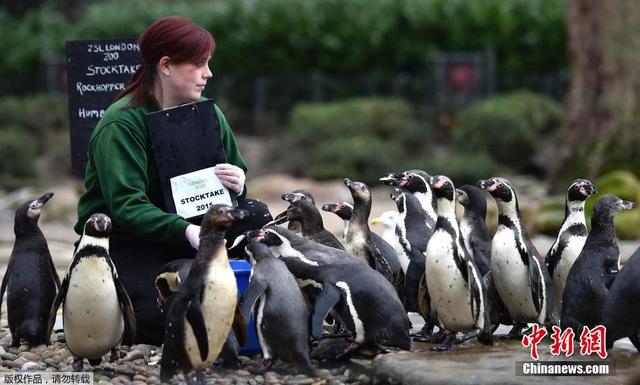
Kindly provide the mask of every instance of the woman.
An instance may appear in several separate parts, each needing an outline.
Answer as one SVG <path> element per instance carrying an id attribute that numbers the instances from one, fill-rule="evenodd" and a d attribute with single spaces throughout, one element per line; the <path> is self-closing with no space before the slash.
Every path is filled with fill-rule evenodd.
<path id="1" fill-rule="evenodd" d="M 112 218 L 113 228 L 110 240 L 110 255 L 133 303 L 137 321 L 138 343 L 161 345 L 163 336 L 163 317 L 157 308 L 154 278 L 161 266 L 173 259 L 193 257 L 198 246 L 200 228 L 181 217 L 167 212 L 161 191 L 161 183 L 152 152 L 145 117 L 147 113 L 201 100 L 201 94 L 212 75 L 208 63 L 215 49 L 215 41 L 209 32 L 184 17 L 174 16 L 157 20 L 146 29 L 138 40 L 143 63 L 130 82 L 107 110 L 93 131 L 89 144 L 87 169 L 85 175 L 85 191 L 78 202 L 78 221 L 74 230 L 80 235 L 85 222 L 92 213 L 103 212 Z M 223 114 L 216 105 L 215 109 L 227 163 L 215 165 L 215 173 L 232 194 L 237 196 L 239 206 L 252 211 L 249 220 L 240 224 L 228 234 L 228 240 L 245 229 L 258 227 L 271 219 L 266 207 L 258 202 L 245 200 L 246 191 L 245 180 L 246 165 L 238 150 L 234 136 Z M 203 143 L 203 151 L 207 150 L 207 144 Z"/>

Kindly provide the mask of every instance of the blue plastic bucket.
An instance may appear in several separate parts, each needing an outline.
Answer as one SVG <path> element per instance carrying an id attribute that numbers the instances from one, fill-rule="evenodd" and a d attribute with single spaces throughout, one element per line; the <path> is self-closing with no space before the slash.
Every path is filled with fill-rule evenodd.
<path id="1" fill-rule="evenodd" d="M 231 260 L 229 261 L 236 278 L 239 294 L 242 294 L 248 286 L 252 265 L 248 262 L 244 260 Z M 248 343 L 240 348 L 240 354 L 246 356 L 261 353 L 260 343 L 257 337 L 253 314 L 248 321 L 247 329 L 248 331 Z"/>

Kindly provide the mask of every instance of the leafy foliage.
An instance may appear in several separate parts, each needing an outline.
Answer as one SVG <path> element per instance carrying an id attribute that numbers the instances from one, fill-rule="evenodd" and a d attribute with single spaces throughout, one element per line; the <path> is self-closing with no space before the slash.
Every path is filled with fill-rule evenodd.
<path id="1" fill-rule="evenodd" d="M 409 104 L 399 99 L 350 99 L 345 101 L 326 103 L 305 103 L 297 105 L 293 110 L 290 120 L 289 133 L 294 143 L 295 148 L 302 149 L 307 155 L 300 169 L 317 178 L 349 177 L 369 182 L 375 181 L 384 173 L 390 170 L 397 170 L 410 160 L 420 155 L 429 144 L 428 139 L 432 129 L 420 122 Z"/>
<path id="2" fill-rule="evenodd" d="M 454 133 L 454 140 L 457 148 L 467 151 L 484 152 L 497 162 L 517 167 L 525 166 L 530 159 L 536 152 L 536 146 L 540 138 L 557 135 L 562 124 L 564 115 L 562 106 L 549 98 L 526 91 L 512 93 L 491 97 L 474 104 L 459 114 Z"/>

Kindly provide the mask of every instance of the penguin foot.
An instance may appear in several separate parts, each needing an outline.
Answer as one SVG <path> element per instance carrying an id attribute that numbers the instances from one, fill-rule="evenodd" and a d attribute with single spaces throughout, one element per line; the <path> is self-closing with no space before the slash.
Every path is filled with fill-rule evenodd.
<path id="1" fill-rule="evenodd" d="M 457 339 L 456 334 L 454 331 L 453 333 L 449 333 L 446 337 L 446 338 L 443 343 L 439 345 L 432 348 L 433 349 L 430 350 L 439 352 L 446 351 L 450 350 L 453 346 L 455 344 L 460 342 Z"/>
<path id="2" fill-rule="evenodd" d="M 413 337 L 413 340 L 417 342 L 436 343 L 442 343 L 446 338 L 446 333 L 442 330 L 437 331 L 439 332 L 431 333 L 431 334 L 420 337 Z"/>
<path id="3" fill-rule="evenodd" d="M 72 368 L 74 372 L 82 372 L 83 370 L 83 358 L 75 357 L 74 358 Z"/>
<path id="4" fill-rule="evenodd" d="M 263 374 L 269 370 L 272 366 L 274 362 L 270 359 L 263 359 L 263 360 L 262 364 L 250 364 L 246 366 L 246 369 L 250 372 L 254 374 Z"/>

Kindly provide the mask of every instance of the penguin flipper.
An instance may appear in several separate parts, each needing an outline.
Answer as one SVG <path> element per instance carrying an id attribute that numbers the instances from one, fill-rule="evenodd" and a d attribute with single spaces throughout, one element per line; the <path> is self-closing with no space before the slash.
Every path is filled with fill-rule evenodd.
<path id="1" fill-rule="evenodd" d="M 544 275 L 540 261 L 534 256 L 528 253 L 528 268 L 530 283 L 531 292 L 534 306 L 537 312 L 539 313 L 545 300 L 549 301 L 548 298 L 545 298 L 545 292 L 544 287 L 546 283 Z"/>
<path id="2" fill-rule="evenodd" d="M 201 309 L 200 302 L 194 299 L 190 303 L 187 309 L 186 316 L 186 320 L 190 325 L 194 334 L 199 350 L 202 361 L 206 361 L 208 354 L 208 338 L 205 324 Z"/>
<path id="3" fill-rule="evenodd" d="M 240 303 L 238 307 L 242 316 L 245 320 L 249 319 L 254 305 L 258 298 L 265 292 L 268 287 L 267 282 L 262 279 L 256 274 L 254 274 L 250 281 L 248 286 L 245 290 L 242 296 Z"/>
<path id="4" fill-rule="evenodd" d="M 341 297 L 341 292 L 334 286 L 329 284 L 325 284 L 321 293 L 316 299 L 311 320 L 312 322 L 311 328 L 312 336 L 315 340 L 321 338 L 323 333 L 322 326 L 325 319 L 331 310 L 339 301 Z"/>
<path id="5" fill-rule="evenodd" d="M 476 327 L 480 328 L 480 333 L 485 339 L 490 337 L 492 333 L 491 328 L 491 320 L 489 312 L 489 306 L 487 298 L 487 290 L 476 266 L 471 260 L 467 260 L 467 271 L 469 290 L 471 311 L 475 321 L 476 321 Z"/>
<path id="6" fill-rule="evenodd" d="M 232 328 L 234 333 L 238 344 L 242 346 L 246 344 L 248 340 L 247 324 L 246 319 L 239 310 L 238 307 L 235 312 L 234 321 L 233 319 Z"/>
<path id="7" fill-rule="evenodd" d="M 124 329 L 129 331 L 129 341 L 131 341 L 131 344 L 135 343 L 137 331 L 136 326 L 136 320 L 134 311 L 132 303 L 125 288 L 116 276 L 114 276 L 114 283 L 116 290 L 118 299 L 125 322 L 128 327 Z"/>
<path id="8" fill-rule="evenodd" d="M 407 270 L 404 281 L 405 289 L 405 306 L 408 311 L 412 311 L 419 312 L 419 291 L 420 281 L 424 274 L 424 264 L 421 264 L 414 261 L 410 261 Z"/>
<path id="9" fill-rule="evenodd" d="M 47 328 L 46 332 L 45 341 L 48 344 L 50 340 L 53 327 L 55 323 L 56 315 L 58 309 L 66 296 L 68 290 L 69 282 L 69 275 L 67 274 L 63 280 L 52 305 L 49 315 Z"/>
<path id="10" fill-rule="evenodd" d="M 2 282 L 0 289 L 0 315 L 1 317 L 1 312 L 4 295 L 8 282 L 9 273 L 8 275 L 9 270 L 9 267 L 8 267 L 3 277 Z"/>

